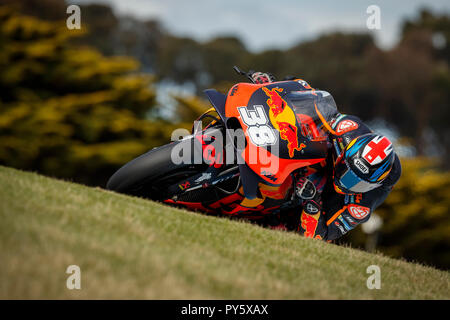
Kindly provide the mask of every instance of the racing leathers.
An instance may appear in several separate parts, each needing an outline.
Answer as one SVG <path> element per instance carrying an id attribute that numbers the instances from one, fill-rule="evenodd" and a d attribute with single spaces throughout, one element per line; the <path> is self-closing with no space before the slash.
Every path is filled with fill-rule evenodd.
<path id="1" fill-rule="evenodd" d="M 306 237 L 327 240 L 336 240 L 358 225 L 367 221 L 374 210 L 382 204 L 400 177 L 401 173 L 401 164 L 396 154 L 392 169 L 380 187 L 365 193 L 351 194 L 344 193 L 334 186 L 333 181 L 334 162 L 349 143 L 354 139 L 362 135 L 372 132 L 357 116 L 344 115 L 337 113 L 329 124 L 329 138 L 332 144 L 325 166 L 316 165 L 305 170 L 302 176 L 297 179 L 295 191 L 302 200 L 302 212 L 298 224 L 297 231 Z M 260 72 L 252 74 L 252 77 L 256 83 L 265 83 L 274 81 L 274 77 Z M 300 79 L 307 91 L 312 89 L 307 83 Z M 298 79 L 292 76 L 290 80 Z"/>
<path id="2" fill-rule="evenodd" d="M 338 114 L 330 123 L 332 130 L 330 133 L 330 139 L 333 145 L 327 159 L 327 167 L 323 174 L 327 176 L 327 182 L 323 188 L 314 184 L 316 188 L 316 193 L 312 199 L 304 199 L 303 206 L 298 231 L 306 237 L 315 238 L 326 240 L 334 240 L 339 238 L 358 225 L 367 221 L 372 213 L 378 206 L 382 204 L 400 177 L 401 173 L 401 166 L 397 154 L 395 158 L 391 171 L 383 182 L 381 186 L 366 193 L 352 194 L 345 194 L 333 185 L 333 165 L 335 160 L 349 143 L 354 139 L 364 134 L 372 132 L 359 118 L 355 116 Z M 300 180 L 300 189 L 304 183 Z"/>

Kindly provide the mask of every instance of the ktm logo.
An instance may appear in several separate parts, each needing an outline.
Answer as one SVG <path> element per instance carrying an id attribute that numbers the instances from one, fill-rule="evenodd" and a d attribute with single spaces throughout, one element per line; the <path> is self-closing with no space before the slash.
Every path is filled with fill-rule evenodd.
<path id="1" fill-rule="evenodd" d="M 236 85 L 232 87 L 230 94 L 230 96 L 234 96 L 238 89 L 239 85 Z"/>
<path id="2" fill-rule="evenodd" d="M 342 121 L 338 124 L 336 132 L 338 135 L 342 135 L 344 133 L 354 130 L 358 128 L 358 124 L 355 122 L 351 120 L 346 120 Z"/>
<path id="3" fill-rule="evenodd" d="M 365 218 L 370 212 L 370 208 L 356 205 L 349 205 L 348 208 L 348 210 L 352 217 L 353 217 L 360 220 Z"/>

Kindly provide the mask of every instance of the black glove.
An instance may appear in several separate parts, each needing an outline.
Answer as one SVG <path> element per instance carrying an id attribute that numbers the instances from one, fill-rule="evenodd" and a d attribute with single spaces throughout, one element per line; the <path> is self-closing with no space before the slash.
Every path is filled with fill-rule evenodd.
<path id="1" fill-rule="evenodd" d="M 300 177 L 297 182 L 295 191 L 298 197 L 302 199 L 303 210 L 307 213 L 313 215 L 321 211 L 322 207 L 321 194 L 317 191 L 315 186 L 313 182 L 308 179 L 304 177 Z"/>
<path id="2" fill-rule="evenodd" d="M 296 187 L 296 192 L 297 196 L 304 200 L 310 200 L 315 198 L 317 192 L 315 185 L 308 179 L 304 177 L 302 177 L 297 180 Z"/>

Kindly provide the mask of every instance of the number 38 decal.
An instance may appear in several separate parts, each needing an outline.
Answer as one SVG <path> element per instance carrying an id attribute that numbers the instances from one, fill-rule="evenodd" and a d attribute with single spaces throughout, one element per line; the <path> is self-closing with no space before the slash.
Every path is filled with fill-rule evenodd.
<path id="1" fill-rule="evenodd" d="M 262 105 L 255 105 L 254 110 L 250 110 L 245 107 L 238 107 L 239 112 L 242 120 L 248 127 L 247 132 L 249 137 L 253 144 L 259 146 L 272 145 L 277 142 L 277 138 L 273 131 L 271 127 L 267 125 L 268 121 L 265 111 Z"/>

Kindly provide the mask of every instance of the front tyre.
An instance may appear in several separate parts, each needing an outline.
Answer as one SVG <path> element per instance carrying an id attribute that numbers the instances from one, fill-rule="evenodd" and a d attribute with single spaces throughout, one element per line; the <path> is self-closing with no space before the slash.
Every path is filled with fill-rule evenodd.
<path id="1" fill-rule="evenodd" d="M 172 160 L 171 156 L 173 148 L 180 143 L 191 143 L 192 139 L 178 141 L 159 147 L 155 148 L 127 163 L 111 176 L 107 183 L 106 189 L 130 195 L 148 198 L 154 200 L 162 200 L 168 197 L 167 192 L 167 187 L 202 171 L 205 169 L 206 164 L 175 164 Z"/>

